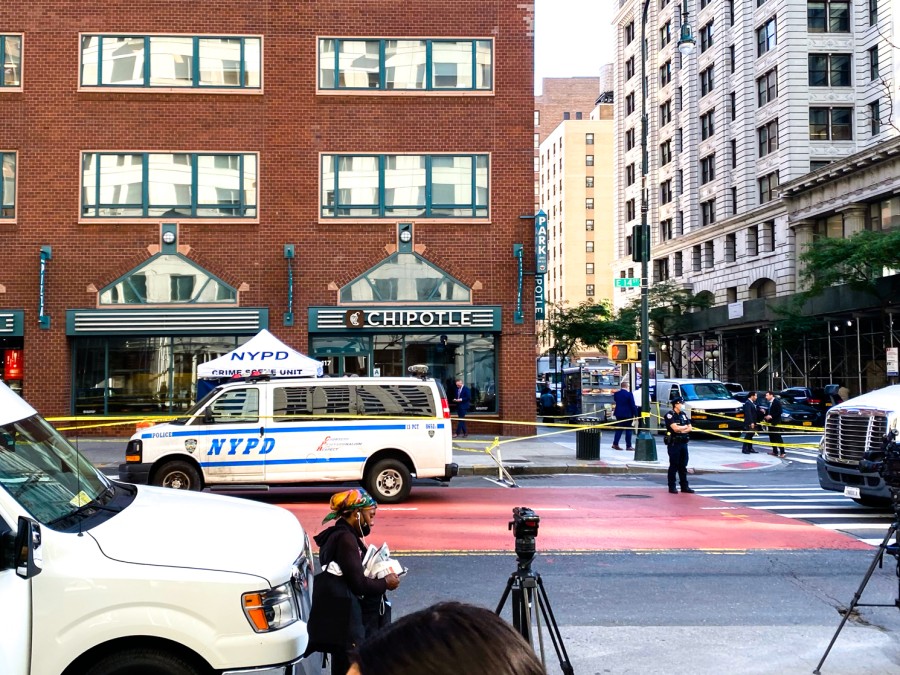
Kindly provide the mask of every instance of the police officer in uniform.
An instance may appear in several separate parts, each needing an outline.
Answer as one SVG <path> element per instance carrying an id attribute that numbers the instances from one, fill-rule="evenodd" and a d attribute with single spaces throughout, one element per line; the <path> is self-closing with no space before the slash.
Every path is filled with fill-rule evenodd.
<path id="1" fill-rule="evenodd" d="M 678 476 L 682 493 L 694 493 L 695 491 L 689 487 L 687 480 L 687 466 L 689 458 L 688 449 L 689 434 L 692 430 L 689 418 L 683 410 L 684 398 L 678 397 L 672 401 L 673 409 L 665 414 L 664 423 L 667 433 L 671 433 L 668 449 L 669 460 L 668 475 L 668 487 L 670 493 L 677 494 L 676 483 L 676 475 Z"/>

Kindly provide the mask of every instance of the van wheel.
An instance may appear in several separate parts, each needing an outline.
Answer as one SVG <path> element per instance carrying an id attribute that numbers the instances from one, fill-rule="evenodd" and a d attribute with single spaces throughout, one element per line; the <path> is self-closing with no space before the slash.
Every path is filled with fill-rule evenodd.
<path id="1" fill-rule="evenodd" d="M 192 664 L 176 655 L 151 648 L 142 648 L 138 647 L 115 652 L 105 656 L 82 671 L 86 675 L 199 675 L 204 672 L 197 669 Z"/>
<path id="2" fill-rule="evenodd" d="M 411 490 L 411 475 L 408 469 L 402 462 L 392 459 L 385 459 L 375 464 L 368 474 L 366 481 L 366 488 L 378 503 L 398 503 L 404 501 L 408 496 Z"/>
<path id="3" fill-rule="evenodd" d="M 202 490 L 201 476 L 195 467 L 190 463 L 183 461 L 171 461 L 164 464 L 154 472 L 151 482 L 154 485 L 175 489 L 198 491 Z"/>

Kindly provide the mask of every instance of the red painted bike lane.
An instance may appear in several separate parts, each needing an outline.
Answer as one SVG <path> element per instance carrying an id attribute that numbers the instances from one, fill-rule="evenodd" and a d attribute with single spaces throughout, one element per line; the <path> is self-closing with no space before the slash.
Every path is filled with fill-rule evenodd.
<path id="1" fill-rule="evenodd" d="M 450 489 L 416 487 L 409 502 L 379 506 L 370 543 L 388 542 L 391 550 L 399 553 L 512 551 L 514 540 L 508 528 L 514 506 L 527 506 L 541 516 L 538 547 L 542 551 L 628 551 L 699 550 L 732 551 L 810 549 L 872 549 L 853 537 L 764 511 L 726 504 L 713 498 L 681 494 L 673 495 L 660 488 L 591 488 L 569 489 L 539 488 L 515 489 L 483 488 Z M 326 495 L 319 500 L 297 503 L 275 498 L 271 501 L 293 512 L 311 535 L 323 529 L 321 522 L 328 512 Z"/>

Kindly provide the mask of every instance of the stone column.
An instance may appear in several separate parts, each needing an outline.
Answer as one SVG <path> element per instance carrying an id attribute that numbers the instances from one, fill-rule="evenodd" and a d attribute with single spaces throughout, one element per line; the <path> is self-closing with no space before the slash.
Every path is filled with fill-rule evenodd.
<path id="1" fill-rule="evenodd" d="M 794 233 L 794 264 L 795 292 L 800 292 L 804 290 L 808 287 L 809 283 L 803 279 L 802 274 L 804 268 L 803 264 L 800 260 L 800 256 L 813 242 L 815 220 L 802 220 L 789 224 Z"/>
<path id="2" fill-rule="evenodd" d="M 856 203 L 835 210 L 843 215 L 843 229 L 844 237 L 848 238 L 857 233 L 865 229 L 866 218 L 868 207 L 864 204 Z"/>

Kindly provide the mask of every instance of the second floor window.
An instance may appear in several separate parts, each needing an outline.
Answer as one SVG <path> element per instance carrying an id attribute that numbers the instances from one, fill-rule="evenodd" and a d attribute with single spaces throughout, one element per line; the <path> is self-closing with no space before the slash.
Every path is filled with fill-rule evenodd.
<path id="1" fill-rule="evenodd" d="M 424 217 L 488 217 L 489 159 L 487 155 L 336 155 L 326 154 L 321 156 L 321 217 L 326 218 L 361 217 L 365 218 Z"/>
<path id="2" fill-rule="evenodd" d="M 763 157 L 778 149 L 778 119 L 771 121 L 757 129 L 759 153 L 759 157 Z"/>
<path id="3" fill-rule="evenodd" d="M 17 88 L 22 86 L 21 58 L 22 54 L 22 37 L 18 35 L 6 35 L 0 34 L 0 64 L 2 64 L 3 71 L 0 80 L 0 92 L 6 87 L 13 88 Z"/>
<path id="4" fill-rule="evenodd" d="M 200 218 L 244 218 L 257 216 L 257 154 L 143 153 L 100 153 L 84 152 L 82 156 L 82 185 L 81 216 L 88 218 L 154 218 L 177 217 Z"/>
<path id="5" fill-rule="evenodd" d="M 774 16 L 757 29 L 757 57 L 761 56 L 773 49 L 776 45 L 776 21 Z"/>
<path id="6" fill-rule="evenodd" d="M 837 32 L 850 32 L 850 0 L 808 0 L 807 5 L 808 31 L 814 33 Z"/>
<path id="7" fill-rule="evenodd" d="M 392 39 L 319 38 L 319 72 L 318 85 L 321 90 L 347 89 L 391 91 L 398 90 L 465 90 L 488 91 L 493 89 L 493 44 L 492 40 Z"/>
<path id="8" fill-rule="evenodd" d="M 852 107 L 835 107 L 831 108 L 821 107 L 811 107 L 809 113 L 809 120 L 810 140 L 852 140 Z"/>
<path id="9" fill-rule="evenodd" d="M 809 54 L 808 59 L 808 80 L 810 86 L 829 86 L 834 87 L 838 86 L 847 87 L 851 85 L 851 54 Z"/>
<path id="10" fill-rule="evenodd" d="M 772 69 L 757 79 L 757 84 L 758 106 L 761 107 L 774 100 L 778 96 L 777 81 L 777 69 Z"/>
<path id="11" fill-rule="evenodd" d="M 211 88 L 260 89 L 262 80 L 262 40 L 258 37 L 203 37 L 178 35 L 127 36 L 115 35 L 81 35 L 81 87 Z"/>

